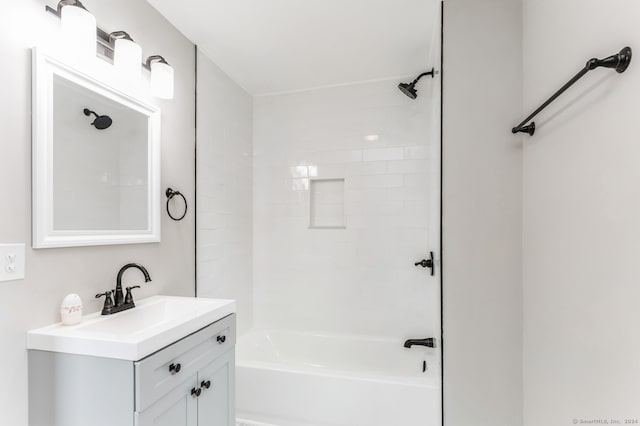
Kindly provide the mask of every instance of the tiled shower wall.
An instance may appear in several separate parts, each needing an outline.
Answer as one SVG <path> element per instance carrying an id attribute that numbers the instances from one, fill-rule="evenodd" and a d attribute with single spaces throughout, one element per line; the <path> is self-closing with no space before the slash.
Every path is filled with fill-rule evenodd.
<path id="1" fill-rule="evenodd" d="M 439 280 L 413 264 L 439 248 L 439 105 L 439 78 L 421 80 L 418 100 L 410 100 L 398 90 L 396 80 L 359 84 L 280 95 L 256 97 L 254 103 L 254 323 L 255 327 L 292 328 L 314 331 L 401 337 L 439 336 Z M 343 179 L 344 229 L 310 229 L 310 181 L 314 179 Z"/>
<path id="2" fill-rule="evenodd" d="M 197 273 L 198 296 L 235 299 L 237 303 L 238 332 L 242 333 L 252 326 L 252 124 L 252 98 L 200 51 L 198 55 L 197 172 Z"/>

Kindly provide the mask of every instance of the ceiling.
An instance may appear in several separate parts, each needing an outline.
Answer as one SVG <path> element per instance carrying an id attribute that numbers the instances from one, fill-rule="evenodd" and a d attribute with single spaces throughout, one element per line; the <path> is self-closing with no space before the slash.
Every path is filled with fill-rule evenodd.
<path id="1" fill-rule="evenodd" d="M 244 89 L 254 95 L 284 92 L 363 81 L 393 78 L 416 74 L 435 65 L 429 54 L 438 31 L 440 0 L 161 0 L 147 0 Z"/>

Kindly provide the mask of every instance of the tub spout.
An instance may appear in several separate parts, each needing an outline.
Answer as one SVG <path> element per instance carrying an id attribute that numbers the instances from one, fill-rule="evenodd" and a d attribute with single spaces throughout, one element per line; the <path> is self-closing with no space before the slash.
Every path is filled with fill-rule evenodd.
<path id="1" fill-rule="evenodd" d="M 426 338 L 424 339 L 410 339 L 405 341 L 404 346 L 406 348 L 410 348 L 413 346 L 423 346 L 433 348 L 437 347 L 436 346 L 436 342 L 434 338 Z"/>

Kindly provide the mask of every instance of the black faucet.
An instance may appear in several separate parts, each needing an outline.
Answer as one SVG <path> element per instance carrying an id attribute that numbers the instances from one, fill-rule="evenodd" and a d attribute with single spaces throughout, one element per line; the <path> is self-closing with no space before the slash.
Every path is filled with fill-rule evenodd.
<path id="1" fill-rule="evenodd" d="M 135 307 L 131 291 L 136 288 L 140 288 L 140 286 L 126 287 L 126 297 L 123 293 L 122 286 L 122 278 L 125 271 L 130 268 L 137 268 L 142 272 L 145 278 L 145 282 L 150 282 L 151 280 L 150 276 L 146 268 L 140 264 L 130 263 L 123 266 L 119 271 L 117 275 L 117 283 L 116 288 L 113 292 L 114 296 L 114 301 L 111 297 L 112 291 L 96 295 L 96 299 L 105 295 L 105 303 L 102 311 L 102 315 L 108 315 L 123 311 Z"/>
<path id="2" fill-rule="evenodd" d="M 405 341 L 404 346 L 406 348 L 410 348 L 413 346 L 423 346 L 433 348 L 437 347 L 436 346 L 436 340 L 433 338 L 426 338 L 424 339 L 410 339 Z"/>
<path id="3" fill-rule="evenodd" d="M 147 270 L 144 266 L 134 263 L 130 263 L 123 266 L 119 271 L 117 275 L 117 283 L 115 291 L 114 300 L 115 307 L 119 307 L 125 303 L 125 299 L 122 288 L 122 278 L 125 271 L 131 268 L 137 268 L 143 273 L 145 278 L 145 282 L 150 282 L 151 280 L 150 276 Z"/>

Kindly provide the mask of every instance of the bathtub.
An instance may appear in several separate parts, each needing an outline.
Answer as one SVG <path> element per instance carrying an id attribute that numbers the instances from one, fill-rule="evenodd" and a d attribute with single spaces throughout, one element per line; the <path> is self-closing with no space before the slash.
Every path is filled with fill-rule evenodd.
<path id="1" fill-rule="evenodd" d="M 441 426 L 441 380 L 438 349 L 423 348 L 403 349 L 402 340 L 342 335 L 326 335 L 287 331 L 261 330 L 247 333 L 238 339 L 236 350 L 237 411 L 238 425 L 255 426 Z"/>

